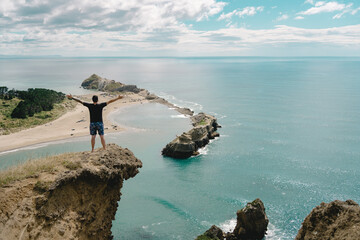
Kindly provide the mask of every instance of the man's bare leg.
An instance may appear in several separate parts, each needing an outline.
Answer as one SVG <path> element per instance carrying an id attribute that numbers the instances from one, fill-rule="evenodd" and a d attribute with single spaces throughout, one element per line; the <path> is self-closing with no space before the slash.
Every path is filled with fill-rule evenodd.
<path id="1" fill-rule="evenodd" d="M 100 135 L 102 145 L 104 150 L 106 149 L 106 145 L 104 135 Z"/>
<path id="2" fill-rule="evenodd" d="M 95 141 L 96 135 L 91 135 L 91 139 L 92 153 L 94 151 Z"/>

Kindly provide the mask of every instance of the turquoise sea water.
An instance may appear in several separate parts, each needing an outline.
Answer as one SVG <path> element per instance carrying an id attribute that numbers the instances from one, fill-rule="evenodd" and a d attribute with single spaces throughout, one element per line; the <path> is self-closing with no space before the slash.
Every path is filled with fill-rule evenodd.
<path id="1" fill-rule="evenodd" d="M 136 177 L 125 182 L 116 218 L 113 223 L 114 239 L 193 239 L 214 224 L 227 228 L 233 227 L 236 210 L 241 209 L 248 202 L 258 198 L 263 200 L 270 223 L 267 239 L 293 239 L 306 215 L 317 205 L 337 199 L 343 200 L 350 199 L 360 202 L 360 189 L 358 181 L 360 174 L 360 58 L 101 58 L 79 59 L 0 59 L 0 85 L 22 89 L 30 87 L 44 87 L 75 94 L 85 93 L 79 87 L 81 81 L 93 73 L 115 80 L 145 88 L 178 105 L 214 114 L 223 128 L 219 130 L 221 137 L 214 141 L 203 150 L 201 155 L 187 160 L 177 160 L 161 157 L 160 150 L 177 135 L 190 128 L 190 120 L 159 104 L 144 104 L 122 109 L 111 116 L 118 124 L 129 126 L 131 130 L 117 134 L 107 134 L 106 140 L 131 149 L 144 165 Z M 30 158 L 72 151 L 89 150 L 89 137 L 84 137 L 42 146 L 35 146 L 22 150 L 0 154 L 0 169 L 16 164 Z"/>

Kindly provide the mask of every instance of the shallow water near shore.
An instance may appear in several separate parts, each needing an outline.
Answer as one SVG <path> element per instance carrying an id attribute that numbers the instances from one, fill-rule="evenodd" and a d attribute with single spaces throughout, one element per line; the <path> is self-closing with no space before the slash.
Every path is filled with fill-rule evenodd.
<path id="1" fill-rule="evenodd" d="M 143 167 L 136 177 L 125 182 L 122 191 L 122 197 L 112 228 L 115 239 L 193 239 L 214 224 L 230 229 L 234 225 L 235 211 L 256 198 L 261 198 L 265 205 L 270 222 L 268 239 L 293 239 L 306 215 L 317 205 L 324 201 L 352 199 L 359 203 L 360 151 L 360 58 L 200 58 L 137 59 L 115 58 L 101 59 L 0 59 L 0 69 L 1 85 L 17 88 L 44 87 L 75 94 L 84 93 L 79 87 L 81 81 L 93 73 L 112 79 L 145 88 L 180 106 L 189 107 L 198 112 L 202 111 L 215 115 L 223 128 L 219 130 L 221 137 L 207 146 L 202 155 L 185 160 L 166 159 L 160 155 L 161 149 L 178 134 L 190 129 L 190 120 L 159 104 L 144 104 L 124 108 L 112 114 L 111 118 L 119 124 L 131 127 L 129 131 L 105 136 L 108 142 L 114 142 L 133 151 L 136 156 L 143 161 Z M 17 164 L 27 159 L 65 152 L 88 150 L 90 145 L 88 137 L 70 140 L 0 155 L 0 169 Z"/>

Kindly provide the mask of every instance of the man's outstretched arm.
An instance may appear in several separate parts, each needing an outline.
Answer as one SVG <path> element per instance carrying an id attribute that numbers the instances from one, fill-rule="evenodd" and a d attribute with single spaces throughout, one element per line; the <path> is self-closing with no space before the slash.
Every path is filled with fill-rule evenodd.
<path id="1" fill-rule="evenodd" d="M 116 101 L 123 98 L 123 96 L 119 95 L 118 97 L 110 100 L 106 102 L 107 104 L 107 105 Z"/>
<path id="2" fill-rule="evenodd" d="M 71 100 L 71 99 L 76 100 L 74 101 L 81 103 L 82 104 L 84 103 L 80 100 L 75 98 L 70 94 L 69 95 L 65 95 Z"/>

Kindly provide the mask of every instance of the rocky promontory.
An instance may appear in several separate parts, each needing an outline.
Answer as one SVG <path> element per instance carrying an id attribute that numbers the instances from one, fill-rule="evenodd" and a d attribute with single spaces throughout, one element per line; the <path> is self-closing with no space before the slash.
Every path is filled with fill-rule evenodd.
<path id="1" fill-rule="evenodd" d="M 123 185 L 123 181 L 133 177 L 139 172 L 138 168 L 142 167 L 141 161 L 135 157 L 131 151 L 120 147 L 114 144 L 107 144 L 107 150 L 98 149 L 93 152 L 85 152 L 64 154 L 39 160 L 34 160 L 10 171 L 2 172 L 0 176 L 0 239 L 112 239 L 111 228 L 121 194 L 120 190 Z"/>
<path id="2" fill-rule="evenodd" d="M 152 102 L 161 104 L 173 109 L 184 115 L 191 116 L 192 123 L 194 127 L 189 131 L 177 137 L 162 150 L 162 154 L 169 157 L 183 159 L 199 154 L 198 149 L 203 147 L 209 143 L 209 140 L 219 136 L 220 135 L 216 131 L 219 126 L 216 118 L 210 115 L 204 113 L 200 113 L 194 116 L 194 113 L 191 109 L 177 106 L 163 98 L 151 93 L 145 89 L 140 89 L 133 85 L 128 85 L 101 77 L 95 74 L 93 74 L 82 82 L 81 86 L 87 89 L 96 89 L 96 90 L 114 93 L 127 93 L 136 94 L 145 100 Z"/>
<path id="3" fill-rule="evenodd" d="M 263 202 L 259 199 L 255 199 L 253 202 L 249 203 L 242 209 L 237 212 L 237 223 L 235 228 L 233 232 L 224 233 L 220 228 L 214 225 L 208 230 L 203 234 L 197 237 L 196 240 L 252 240 L 262 240 L 266 233 L 269 221 L 265 212 L 265 208 Z"/>
<path id="4" fill-rule="evenodd" d="M 219 126 L 216 118 L 210 115 L 204 113 L 200 113 L 191 117 L 193 124 L 193 128 L 189 131 L 177 137 L 172 141 L 162 150 L 162 154 L 169 157 L 177 158 L 181 159 L 188 158 L 195 155 L 199 155 L 198 149 L 203 147 L 209 143 L 210 139 L 214 139 L 220 135 L 216 131 Z"/>
<path id="5" fill-rule="evenodd" d="M 108 92 L 129 92 L 138 93 L 144 90 L 145 89 L 140 89 L 135 85 L 127 85 L 123 83 L 117 82 L 115 80 L 111 80 L 104 78 L 101 77 L 95 74 L 93 74 L 88 78 L 86 79 L 82 82 L 81 86 L 86 89 L 91 89 Z"/>
<path id="6" fill-rule="evenodd" d="M 110 80 L 99 76 L 93 73 L 91 76 L 83 81 L 81 85 L 83 88 L 96 90 L 113 93 L 128 93 L 137 94 L 143 98 L 144 100 L 148 100 L 149 102 L 153 102 L 162 104 L 177 111 L 182 114 L 192 116 L 194 112 L 188 108 L 179 107 L 171 103 L 165 99 L 158 96 L 149 92 L 148 90 L 139 88 L 135 85 L 128 85 L 114 80 Z"/>
<path id="7" fill-rule="evenodd" d="M 322 203 L 318 206 L 314 208 L 311 212 L 305 219 L 295 239 L 296 240 L 320 239 L 337 240 L 351 240 L 360 239 L 360 207 L 357 203 L 352 200 L 342 201 L 336 200 L 329 203 Z"/>

